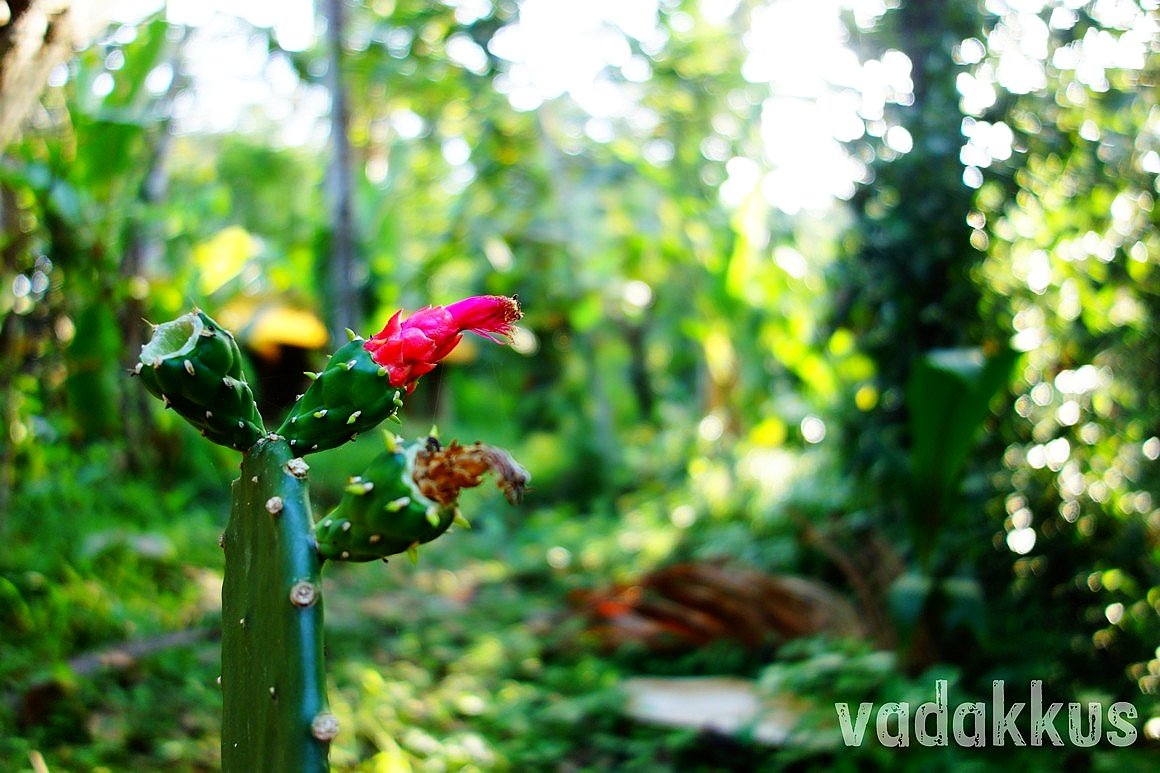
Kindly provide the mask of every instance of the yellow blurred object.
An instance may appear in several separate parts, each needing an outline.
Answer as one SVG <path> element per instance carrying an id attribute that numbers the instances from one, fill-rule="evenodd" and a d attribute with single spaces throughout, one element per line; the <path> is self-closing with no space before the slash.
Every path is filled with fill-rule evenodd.
<path id="1" fill-rule="evenodd" d="M 258 253 L 260 245 L 257 239 L 240 226 L 234 225 L 221 230 L 207 241 L 196 245 L 192 252 L 192 258 L 199 271 L 199 290 L 206 295 L 213 293 L 242 272 L 247 262 Z"/>
<path id="2" fill-rule="evenodd" d="M 784 422 L 774 416 L 762 421 L 754 427 L 750 433 L 750 441 L 755 445 L 763 447 L 776 447 L 784 443 L 787 436 L 787 428 Z"/>
<path id="3" fill-rule="evenodd" d="M 705 336 L 704 345 L 706 360 L 710 375 L 715 383 L 721 385 L 732 385 L 736 378 L 738 361 L 735 350 L 727 334 L 722 329 L 716 329 L 711 331 Z"/>
<path id="4" fill-rule="evenodd" d="M 843 357 L 849 354 L 855 350 L 856 340 L 853 334 L 849 329 L 843 328 L 838 328 L 831 337 L 828 343 L 828 349 L 830 354 L 836 357 Z"/>
<path id="5" fill-rule="evenodd" d="M 329 337 L 326 327 L 320 318 L 309 310 L 289 305 L 281 301 L 259 298 L 239 297 L 226 304 L 215 315 L 219 322 L 228 329 L 234 330 L 238 341 L 260 357 L 271 360 L 277 359 L 280 346 L 291 346 L 307 349 L 321 349 L 327 344 Z"/>
<path id="6" fill-rule="evenodd" d="M 856 392 L 854 398 L 855 404 L 859 410 L 868 411 L 874 408 L 878 402 L 878 390 L 871 384 L 863 384 Z"/>
<path id="7" fill-rule="evenodd" d="M 413 769 L 407 757 L 393 739 L 386 738 L 386 747 L 371 759 L 371 769 L 376 773 L 412 773 Z"/>

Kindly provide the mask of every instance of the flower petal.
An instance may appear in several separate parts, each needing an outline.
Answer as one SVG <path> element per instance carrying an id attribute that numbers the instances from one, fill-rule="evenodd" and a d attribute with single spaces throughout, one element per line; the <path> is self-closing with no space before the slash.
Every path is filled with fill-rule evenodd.
<path id="1" fill-rule="evenodd" d="M 509 342 L 514 322 L 523 316 L 517 298 L 501 296 L 478 296 L 461 300 L 446 307 L 431 306 L 418 310 L 400 323 L 401 311 L 394 314 L 380 332 L 366 341 L 365 347 L 375 362 L 386 368 L 391 385 L 412 391 L 418 378 L 430 371 L 459 344 L 464 332 L 472 332 L 499 343 Z"/>

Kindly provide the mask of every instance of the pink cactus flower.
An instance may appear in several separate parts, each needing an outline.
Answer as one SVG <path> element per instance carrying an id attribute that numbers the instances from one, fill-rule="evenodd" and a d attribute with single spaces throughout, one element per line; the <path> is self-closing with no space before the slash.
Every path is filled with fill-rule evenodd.
<path id="1" fill-rule="evenodd" d="M 386 368 L 392 386 L 405 388 L 408 393 L 413 390 L 418 379 L 432 370 L 438 362 L 449 354 L 461 340 L 463 332 L 472 332 L 499 343 L 510 342 L 514 322 L 523 317 L 517 298 L 501 296 L 475 296 L 444 306 L 432 306 L 421 309 L 400 322 L 401 311 L 395 313 L 380 332 L 365 342 L 365 347 L 375 362 Z"/>

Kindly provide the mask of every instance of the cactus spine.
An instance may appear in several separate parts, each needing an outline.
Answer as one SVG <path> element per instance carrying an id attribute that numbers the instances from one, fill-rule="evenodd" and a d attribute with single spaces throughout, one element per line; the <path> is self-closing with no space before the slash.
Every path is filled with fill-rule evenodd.
<path id="1" fill-rule="evenodd" d="M 222 744 L 223 768 L 228 771 L 325 771 L 332 724 L 327 711 L 323 657 L 323 610 L 320 573 L 322 560 L 314 545 L 305 462 L 295 456 L 285 440 L 262 439 L 246 452 L 239 479 L 233 483 L 233 506 L 223 542 L 226 560 L 223 590 L 222 681 L 224 708 Z"/>
<path id="2" fill-rule="evenodd" d="M 340 506 L 315 527 L 311 514 L 304 454 L 334 448 L 396 414 L 417 380 L 455 347 L 465 331 L 502 341 L 521 314 L 516 299 L 484 295 L 444 307 L 426 307 L 400 323 L 399 313 L 369 342 L 353 334 L 318 375 L 277 432 L 267 435 L 243 371 L 242 355 L 232 335 L 199 310 L 156 327 L 132 371 L 152 393 L 213 441 L 244 452 L 240 478 L 233 483 L 231 516 L 221 542 L 225 552 L 221 685 L 225 696 L 221 762 L 226 773 L 268 771 L 314 773 L 328 770 L 329 745 L 339 728 L 326 707 L 321 567 L 326 559 L 364 561 L 413 550 L 462 520 L 456 507 L 459 490 L 478 485 L 484 472 L 493 471 L 511 502 L 518 501 L 529 475 L 504 452 L 482 445 L 441 447 L 434 437 L 404 448 L 394 435 L 388 435 L 388 451 L 351 482 Z"/>

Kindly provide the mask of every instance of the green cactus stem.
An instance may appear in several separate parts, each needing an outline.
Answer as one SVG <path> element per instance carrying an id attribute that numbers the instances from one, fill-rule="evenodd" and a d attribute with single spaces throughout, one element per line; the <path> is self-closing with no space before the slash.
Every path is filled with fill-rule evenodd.
<path id="1" fill-rule="evenodd" d="M 433 436 L 405 445 L 388 434 L 388 448 L 372 462 L 362 474 L 351 478 L 339 505 L 316 525 L 315 530 L 319 553 L 325 558 L 349 561 L 368 561 L 414 550 L 444 533 L 454 523 L 466 524 L 456 506 L 460 490 L 480 485 L 483 474 L 492 470 L 500 487 L 512 503 L 519 501 L 529 478 L 528 473 L 504 451 L 478 443 L 463 447 L 454 442 L 443 448 Z"/>
<path id="2" fill-rule="evenodd" d="M 195 310 L 167 323 L 154 326 L 152 338 L 142 348 L 139 361 L 132 372 L 140 377 L 147 390 L 192 424 L 213 442 L 244 451 L 265 434 L 261 417 L 242 369 L 242 355 L 232 335 L 203 312 Z"/>
<path id="3" fill-rule="evenodd" d="M 234 482 L 232 512 L 223 540 L 226 561 L 223 591 L 223 643 L 221 683 L 224 700 L 222 759 L 224 770 L 248 773 L 259 771 L 310 772 L 328 770 L 329 743 L 337 731 L 337 723 L 327 709 L 323 655 L 323 611 L 320 572 L 322 560 L 314 545 L 306 463 L 295 455 L 285 440 L 266 438 L 251 447 L 243 460 L 240 478 Z"/>
<path id="4" fill-rule="evenodd" d="M 308 374 L 314 381 L 297 401 L 277 432 L 289 442 L 297 455 L 327 450 L 346 443 L 358 434 L 373 429 L 384 420 L 395 417 L 403 402 L 404 389 L 391 387 L 387 369 L 374 362 L 362 338 L 355 338 L 336 351 L 321 372 Z"/>

